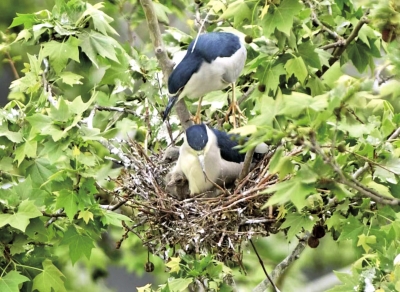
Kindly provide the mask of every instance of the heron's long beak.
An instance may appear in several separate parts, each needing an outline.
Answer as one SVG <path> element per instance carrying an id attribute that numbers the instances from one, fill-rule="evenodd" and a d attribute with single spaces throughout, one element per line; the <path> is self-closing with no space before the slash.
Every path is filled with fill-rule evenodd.
<path id="1" fill-rule="evenodd" d="M 163 121 L 165 121 L 169 114 L 172 108 L 175 104 L 178 99 L 178 96 L 174 96 L 170 97 L 167 105 L 164 111 L 163 117 Z"/>
<path id="2" fill-rule="evenodd" d="M 201 166 L 203 174 L 205 181 L 207 180 L 207 176 L 205 170 L 204 154 L 203 150 L 202 152 L 198 152 L 197 155 L 198 160 Z"/>

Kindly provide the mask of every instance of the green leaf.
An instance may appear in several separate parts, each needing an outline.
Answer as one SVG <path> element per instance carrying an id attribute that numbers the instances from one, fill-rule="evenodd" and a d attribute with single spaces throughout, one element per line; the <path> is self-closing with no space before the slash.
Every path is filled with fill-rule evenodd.
<path id="1" fill-rule="evenodd" d="M 32 165 L 27 168 L 27 170 L 26 174 L 31 176 L 32 181 L 34 187 L 39 187 L 48 180 L 48 179 L 52 174 L 56 172 L 56 169 L 54 165 L 49 164 L 48 160 L 44 158 L 38 158 L 40 159 L 35 159 Z"/>
<path id="2" fill-rule="evenodd" d="M 341 226 L 341 221 L 342 223 L 345 218 L 340 212 L 336 211 L 335 211 L 333 215 L 331 217 L 326 220 L 326 224 L 328 228 L 328 230 L 332 229 L 333 226 L 336 229 Z"/>
<path id="3" fill-rule="evenodd" d="M 49 56 L 50 61 L 50 65 L 58 74 L 65 68 L 67 64 L 69 59 L 71 59 L 79 63 L 80 62 L 79 57 L 79 51 L 78 47 L 80 42 L 77 38 L 70 36 L 66 41 L 61 43 L 56 41 L 51 41 L 43 45 L 43 56 Z"/>
<path id="4" fill-rule="evenodd" d="M 84 103 L 81 97 L 82 96 L 78 96 L 70 103 L 69 108 L 69 110 L 73 113 L 79 115 L 86 111 L 90 106 L 96 99 L 97 95 L 97 92 L 94 92 L 88 102 Z"/>
<path id="5" fill-rule="evenodd" d="M 71 260 L 72 264 L 77 263 L 75 262 L 83 256 L 85 256 L 90 260 L 91 251 L 94 246 L 94 240 L 84 233 L 78 233 L 74 226 L 70 226 L 65 233 L 63 238 L 60 244 L 69 246 L 69 253 Z"/>
<path id="6" fill-rule="evenodd" d="M 78 217 L 78 219 L 82 219 L 84 220 L 87 225 L 91 219 L 93 222 L 93 213 L 88 210 L 83 210 L 85 211 L 80 211 Z"/>
<path id="7" fill-rule="evenodd" d="M 56 208 L 64 208 L 65 212 L 70 220 L 72 220 L 77 212 L 78 212 L 78 198 L 77 194 L 73 191 L 65 189 L 59 191 L 59 194 L 56 200 Z"/>
<path id="8" fill-rule="evenodd" d="M 290 227 L 289 228 L 287 235 L 289 241 L 290 240 L 297 234 L 304 231 L 311 231 L 317 220 L 316 216 L 303 214 L 295 213 L 290 213 L 285 217 L 285 221 L 282 224 L 280 228 L 283 229 Z"/>
<path id="9" fill-rule="evenodd" d="M 238 1 L 231 2 L 228 6 L 227 8 L 221 16 L 220 14 L 219 20 L 224 20 L 232 18 L 234 19 L 234 26 L 236 27 L 238 26 L 246 19 L 250 20 L 251 18 L 252 12 L 248 6 L 247 1 L 243 0 L 236 0 Z"/>
<path id="10" fill-rule="evenodd" d="M 321 69 L 321 63 L 319 59 L 319 55 L 315 52 L 315 46 L 310 42 L 312 41 L 307 41 L 298 45 L 298 52 L 299 56 L 303 59 L 306 64 L 312 67 L 319 69 Z"/>
<path id="11" fill-rule="evenodd" d="M 103 224 L 104 225 L 113 225 L 119 227 L 123 226 L 122 225 L 121 221 L 129 222 L 133 221 L 128 217 L 122 214 L 119 214 L 109 210 L 106 210 L 102 209 L 103 216 L 101 217 L 101 221 Z"/>
<path id="12" fill-rule="evenodd" d="M 171 13 L 170 9 L 166 6 L 158 2 L 154 2 L 154 9 L 156 13 L 157 17 L 159 21 L 165 24 L 169 24 L 169 19 L 167 14 Z"/>
<path id="13" fill-rule="evenodd" d="M 311 109 L 317 112 L 324 110 L 328 105 L 327 96 L 322 96 L 312 97 L 308 95 L 301 93 L 293 91 L 291 95 L 283 95 L 283 102 L 284 106 L 278 114 L 287 115 L 293 117 L 297 117 L 301 114 L 305 114 L 305 109 Z"/>
<path id="14" fill-rule="evenodd" d="M 42 114 L 36 113 L 26 118 L 33 128 L 37 129 L 40 133 L 42 129 L 47 127 L 52 121 L 50 117 Z"/>
<path id="15" fill-rule="evenodd" d="M 4 136 L 12 142 L 15 143 L 19 143 L 23 141 L 23 137 L 21 133 L 20 132 L 16 132 L 10 131 L 8 129 L 7 123 L 3 122 L 1 122 L 0 125 L 0 137 Z"/>
<path id="16" fill-rule="evenodd" d="M 62 122 L 66 122 L 71 116 L 70 111 L 69 113 L 69 108 L 64 98 L 60 97 L 58 100 L 57 105 L 55 106 L 51 105 L 50 108 L 49 116 L 54 120 Z"/>
<path id="17" fill-rule="evenodd" d="M 369 49 L 365 44 L 357 41 L 349 45 L 348 49 L 347 47 L 347 52 L 350 59 L 359 72 L 362 73 L 364 72 L 369 63 L 369 57 L 368 53 Z"/>
<path id="18" fill-rule="evenodd" d="M 36 157 L 37 145 L 37 141 L 33 140 L 27 140 L 26 142 L 21 144 L 16 148 L 15 153 L 15 157 L 14 161 L 18 161 L 18 165 L 19 167 L 22 161 L 23 161 L 25 157 L 30 158 L 34 158 Z"/>
<path id="19" fill-rule="evenodd" d="M 16 292 L 20 291 L 20 287 L 18 286 L 24 282 L 29 281 L 29 278 L 26 277 L 20 274 L 19 272 L 15 271 L 11 271 L 4 275 L 5 276 L 0 277 L 0 291 L 5 292 Z"/>
<path id="20" fill-rule="evenodd" d="M 171 292 L 183 292 L 187 291 L 188 286 L 193 282 L 193 279 L 191 278 L 176 278 L 178 279 L 173 279 L 169 281 L 168 282 L 168 286 Z"/>
<path id="21" fill-rule="evenodd" d="M 345 292 L 354 291 L 354 287 L 359 287 L 359 280 L 360 275 L 359 275 L 354 271 L 353 270 L 353 275 L 349 273 L 345 273 L 334 271 L 334 272 L 337 277 L 343 284 L 335 287 L 331 289 L 327 290 L 327 292 Z"/>
<path id="22" fill-rule="evenodd" d="M 315 77 L 310 77 L 307 82 L 306 87 L 310 88 L 311 92 L 311 94 L 313 97 L 319 95 L 320 95 L 325 92 L 325 87 L 323 83 L 320 79 Z"/>
<path id="23" fill-rule="evenodd" d="M 33 24 L 37 22 L 37 18 L 35 14 L 25 14 L 17 13 L 17 17 L 14 18 L 9 28 L 12 28 L 20 25 L 24 25 L 25 28 L 30 28 L 34 25 Z"/>
<path id="24" fill-rule="evenodd" d="M 176 273 L 180 271 L 180 265 L 181 259 L 178 257 L 170 257 L 170 260 L 164 265 L 170 269 L 169 273 Z"/>
<path id="25" fill-rule="evenodd" d="M 281 179 L 285 178 L 287 174 L 291 173 L 294 169 L 294 165 L 293 165 L 288 157 L 284 155 L 284 149 L 283 147 L 279 147 L 275 152 L 273 156 L 270 161 L 270 166 L 269 170 L 271 174 L 274 173 L 278 173 L 279 175 L 279 179 Z"/>
<path id="26" fill-rule="evenodd" d="M 286 181 L 278 183 L 267 189 L 262 193 L 274 193 L 268 201 L 263 207 L 271 206 L 277 204 L 283 204 L 291 200 L 292 200 L 297 209 L 300 210 L 307 205 L 305 198 L 311 193 L 315 192 L 315 188 L 311 185 L 303 183 L 300 179 L 294 177 L 293 179 Z"/>
<path id="27" fill-rule="evenodd" d="M 71 86 L 83 84 L 80 80 L 84 77 L 82 76 L 68 71 L 64 71 L 59 74 L 60 79 L 61 77 L 62 82 L 66 84 Z"/>
<path id="28" fill-rule="evenodd" d="M 297 209 L 300 210 L 308 204 L 306 197 L 311 194 L 316 192 L 314 184 L 318 179 L 318 175 L 311 170 L 307 165 L 303 165 L 301 169 L 289 180 L 282 182 L 280 182 L 268 188 L 261 193 L 274 193 L 273 195 L 263 207 L 270 206 L 277 204 L 282 204 L 287 202 L 291 200 Z"/>
<path id="29" fill-rule="evenodd" d="M 308 71 L 306 66 L 302 58 L 300 57 L 295 57 L 287 61 L 284 67 L 287 71 L 289 78 L 292 74 L 293 75 L 298 79 L 300 83 L 304 84 L 304 82 L 308 75 Z"/>
<path id="30" fill-rule="evenodd" d="M 32 290 L 36 289 L 41 292 L 53 292 L 51 291 L 65 292 L 67 291 L 65 287 L 63 278 L 65 277 L 50 260 L 47 259 L 42 262 L 43 268 L 43 272 L 37 275 L 33 280 L 33 285 Z"/>
<path id="31" fill-rule="evenodd" d="M 0 214 L 0 228 L 8 224 L 12 227 L 24 232 L 29 223 L 29 219 L 38 217 L 43 215 L 33 203 L 32 201 L 25 200 L 20 203 L 17 213 L 11 214 Z"/>
<path id="32" fill-rule="evenodd" d="M 89 16 L 92 17 L 94 27 L 103 34 L 107 35 L 107 33 L 116 34 L 114 35 L 119 35 L 115 29 L 110 25 L 109 25 L 113 20 L 113 18 L 109 16 L 99 9 L 101 9 L 104 7 L 104 3 L 97 3 L 93 5 L 86 3 L 86 6 L 87 10 L 82 14 L 81 18 L 82 20 L 85 16 Z"/>
<path id="33" fill-rule="evenodd" d="M 263 26 L 265 36 L 269 35 L 274 32 L 275 28 L 284 33 L 289 37 L 291 28 L 292 28 L 294 17 L 300 11 L 303 6 L 296 0 L 283 0 L 280 5 L 271 12 L 271 6 L 265 17 L 265 21 Z"/>
<path id="34" fill-rule="evenodd" d="M 358 242 L 358 239 L 359 235 L 363 234 L 364 226 L 361 222 L 351 215 L 349 216 L 341 222 L 345 225 L 343 225 L 342 231 L 338 239 L 338 241 L 347 240 L 351 240 L 354 242 Z"/>
<path id="35" fill-rule="evenodd" d="M 358 236 L 358 239 L 357 246 L 362 246 L 365 252 L 368 253 L 370 250 L 371 249 L 370 244 L 375 244 L 376 242 L 376 236 L 374 235 L 366 236 L 368 235 L 362 234 Z"/>
<path id="36" fill-rule="evenodd" d="M 257 70 L 256 74 L 258 78 L 261 82 L 263 84 L 266 86 L 266 91 L 267 93 L 270 89 L 271 90 L 275 93 L 278 87 L 279 83 L 279 79 L 281 75 L 286 75 L 286 72 L 284 68 L 284 64 L 279 63 L 270 67 L 265 68 L 261 67 L 262 70 Z"/>
<path id="37" fill-rule="evenodd" d="M 120 48 L 120 45 L 116 41 L 116 40 L 110 37 L 106 36 L 94 31 L 89 32 L 91 33 L 86 32 L 81 34 L 79 38 L 81 41 L 81 46 L 82 50 L 88 57 L 96 67 L 99 67 L 98 62 L 98 55 L 102 56 L 102 57 L 110 59 L 118 63 L 119 62 L 116 53 L 115 48 Z"/>

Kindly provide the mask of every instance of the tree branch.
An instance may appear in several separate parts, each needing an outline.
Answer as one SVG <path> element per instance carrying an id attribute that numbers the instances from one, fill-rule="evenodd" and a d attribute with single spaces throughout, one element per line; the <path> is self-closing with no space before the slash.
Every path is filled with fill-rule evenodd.
<path id="1" fill-rule="evenodd" d="M 369 13 L 369 9 L 367 9 L 364 14 L 358 22 L 349 36 L 345 39 L 344 40 L 341 36 L 336 42 L 329 44 L 320 47 L 320 49 L 326 50 L 334 48 L 338 48 L 334 53 L 332 57 L 329 59 L 329 63 L 331 67 L 340 57 L 349 45 L 357 36 L 363 25 L 369 22 L 369 18 L 368 20 L 367 16 Z M 316 76 L 320 77 L 327 71 L 329 67 L 325 66 L 320 70 L 316 71 Z"/>
<path id="2" fill-rule="evenodd" d="M 339 176 L 339 182 L 357 191 L 363 195 L 373 200 L 378 203 L 390 205 L 400 205 L 400 199 L 390 198 L 379 193 L 372 189 L 365 186 L 358 181 L 353 176 L 349 178 L 346 177 L 341 168 L 331 157 L 325 154 L 317 143 L 315 137 L 315 133 L 310 133 L 310 140 L 311 144 L 310 146 L 317 154 L 321 156 L 326 163 L 330 165 Z"/>
<path id="3" fill-rule="evenodd" d="M 132 110 L 127 108 L 117 107 L 112 107 L 114 106 L 109 107 L 105 107 L 96 105 L 95 108 L 96 110 L 103 111 L 114 111 L 124 113 L 130 114 L 136 117 L 141 117 L 137 115 L 135 111 Z"/>
<path id="4" fill-rule="evenodd" d="M 254 147 L 248 151 L 245 156 L 245 161 L 244 159 L 243 167 L 240 173 L 239 177 L 239 181 L 240 181 L 245 178 L 250 171 L 250 169 L 253 157 L 255 151 L 255 147 Z"/>
<path id="5" fill-rule="evenodd" d="M 387 141 L 389 142 L 393 142 L 396 138 L 397 139 L 400 134 L 400 127 L 396 129 L 388 139 Z"/>
<path id="6" fill-rule="evenodd" d="M 173 69 L 174 64 L 168 56 L 162 41 L 162 37 L 158 21 L 153 4 L 151 0 L 139 0 L 146 16 L 147 24 L 148 24 L 150 37 L 153 43 L 155 54 L 158 61 L 162 70 L 165 84 L 167 80 Z M 185 129 L 193 124 L 190 114 L 183 99 L 181 99 L 176 103 L 175 108 L 180 121 L 183 128 Z"/>
<path id="7" fill-rule="evenodd" d="M 338 41 L 343 40 L 343 38 L 336 32 L 330 29 L 323 24 L 319 19 L 316 12 L 314 7 L 310 0 L 303 0 L 303 2 L 309 6 L 311 10 L 311 18 L 313 22 L 314 23 L 320 27 L 321 27 L 321 30 L 325 31 L 335 39 Z"/>
<path id="8" fill-rule="evenodd" d="M 300 239 L 299 238 L 299 242 L 292 252 L 292 253 L 288 255 L 285 259 L 278 264 L 272 272 L 271 274 L 271 278 L 274 283 L 276 283 L 279 278 L 288 267 L 292 263 L 297 259 L 298 259 L 300 255 L 304 250 L 307 244 L 308 239 L 310 236 L 309 232 Z M 263 292 L 271 285 L 270 281 L 266 278 L 251 291 L 256 292 Z"/>

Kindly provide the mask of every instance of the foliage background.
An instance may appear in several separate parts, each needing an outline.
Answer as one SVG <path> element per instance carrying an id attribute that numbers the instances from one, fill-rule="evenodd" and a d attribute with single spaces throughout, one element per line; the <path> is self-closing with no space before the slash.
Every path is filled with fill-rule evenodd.
<path id="1" fill-rule="evenodd" d="M 392 10 L 399 11 L 393 1 L 350 1 L 302 2 L 286 1 L 231 1 L 223 8 L 220 1 L 209 1 L 200 8 L 192 1 L 177 1 L 155 2 L 157 14 L 164 28 L 164 40 L 170 53 L 176 53 L 178 46 L 185 46 L 196 33 L 198 28 L 190 15 L 211 6 L 218 12 L 214 19 L 223 18 L 244 34 L 252 37 L 246 68 L 238 88 L 256 87 L 252 95 L 242 104 L 250 125 L 242 129 L 243 133 L 254 132 L 255 142 L 264 141 L 276 146 L 282 138 L 286 141 L 285 150 L 292 150 L 300 140 L 305 149 L 301 155 L 290 160 L 278 151 L 271 169 L 283 178 L 289 175 L 291 179 L 268 189 L 275 194 L 269 204 L 282 204 L 287 221 L 305 218 L 316 211 L 330 216 L 318 221 L 330 232 L 321 241 L 317 249 L 307 249 L 279 280 L 283 291 L 292 291 L 325 273 L 357 261 L 352 276 L 340 278 L 346 285 L 333 291 L 345 291 L 360 281 L 360 290 L 365 284 L 362 279 L 369 278 L 377 289 L 392 289 L 399 285 L 398 270 L 392 261 L 399 252 L 397 207 L 389 207 L 387 202 L 375 208 L 366 193 L 336 182 L 343 179 L 335 168 L 337 162 L 347 177 L 369 163 L 360 178 L 361 183 L 389 199 L 395 206 L 399 195 L 398 174 L 399 156 L 397 136 L 392 136 L 399 126 L 398 80 L 376 88 L 375 63 L 384 64 L 390 77 L 399 73 L 398 42 L 382 42 L 381 37 L 389 27 L 389 40 L 398 36 L 399 18 Z M 107 159 L 110 147 L 103 139 L 131 137 L 155 151 L 166 147 L 168 140 L 167 130 L 161 126 L 160 112 L 165 104 L 165 95 L 159 95 L 159 84 L 162 79 L 139 1 L 107 2 L 88 13 L 89 17 L 80 19 L 81 14 L 70 14 L 76 27 L 65 27 L 66 43 L 61 42 L 48 32 L 54 29 L 44 25 L 34 37 L 19 34 L 20 42 L 9 46 L 23 27 L 18 25 L 6 30 L 15 15 L 11 7 L 22 7 L 17 13 L 30 13 L 54 7 L 52 1 L 33 2 L 3 3 L 2 30 L 2 50 L 6 61 L 2 68 L 9 68 L 10 56 L 21 79 L 13 83 L 8 104 L 2 109 L 1 162 L 1 183 L 12 187 L 1 190 L 1 288 L 8 286 L 11 291 L 36 289 L 46 291 L 51 287 L 56 291 L 87 289 L 97 291 L 106 289 L 101 280 L 109 264 L 119 264 L 132 273 L 143 274 L 148 255 L 138 238 L 132 235 L 124 241 L 120 250 L 115 250 L 115 243 L 123 234 L 120 221 L 129 219 L 102 208 L 108 201 L 107 193 L 117 186 L 106 177 L 117 178 L 120 170 Z M 315 224 L 304 223 L 264 240 L 257 240 L 257 245 L 269 271 L 289 253 L 297 242 L 292 235 L 311 229 Z M 338 57 L 337 65 L 330 67 L 333 57 L 320 48 L 339 41 L 332 32 L 337 32 L 347 39 L 365 13 L 360 4 L 372 7 L 370 21 Z M 265 279 L 260 266 L 254 271 L 257 261 L 250 246 L 245 246 L 244 263 L 252 277 L 233 271 L 238 285 L 247 291 Z M 221 93 L 212 93 L 205 99 L 212 105 L 202 113 L 209 120 L 222 113 L 226 103 L 221 102 Z M 85 121 L 94 105 L 101 107 L 115 106 L 135 109 L 134 113 L 122 113 L 98 110 L 94 113 L 92 129 Z M 165 283 L 168 275 L 161 259 L 151 255 L 156 283 Z M 89 46 L 77 49 L 77 39 L 83 43 L 95 34 L 101 47 Z M 66 212 L 48 228 L 42 227 L 61 206 Z M 56 1 L 57 8 L 51 12 L 59 21 L 66 10 L 61 1 Z M 314 3 L 321 25 L 310 18 L 312 11 L 306 3 Z M 50 71 L 43 75 L 43 57 L 50 58 Z M 71 1 L 71 11 L 85 11 L 78 1 Z M 177 120 L 172 119 L 172 132 L 176 134 L 180 128 Z M 51 91 L 43 87 L 43 76 L 51 83 Z M 57 53 L 61 44 L 66 45 L 66 55 Z M 334 205 L 327 205 L 325 200 L 340 198 Z M 83 270 L 88 271 L 83 279 L 74 281 Z M 37 23 L 44 23 L 47 15 L 41 13 Z M 175 280 L 192 279 L 186 275 L 180 274 Z M 21 22 L 28 31 L 27 19 L 22 16 Z M 338 64 L 354 68 L 343 72 Z M 51 106 L 51 96 L 58 101 L 58 106 Z M 218 26 L 215 21 L 207 28 L 211 31 Z M 149 121 L 143 120 L 146 111 L 150 111 Z M 357 71 L 355 79 L 346 73 Z M 114 147 L 122 140 L 111 140 Z M 99 10 L 114 18 L 114 23 Z M 278 17 L 284 12 L 285 22 Z M 327 11 L 333 8 L 333 18 Z M 182 288 L 189 282 L 179 282 Z M 180 26 L 187 34 L 177 30 Z"/>

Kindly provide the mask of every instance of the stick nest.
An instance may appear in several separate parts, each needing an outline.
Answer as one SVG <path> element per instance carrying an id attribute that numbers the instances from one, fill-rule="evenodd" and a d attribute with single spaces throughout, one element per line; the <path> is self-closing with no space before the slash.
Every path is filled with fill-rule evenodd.
<path id="1" fill-rule="evenodd" d="M 129 150 L 124 152 L 124 161 L 130 161 L 130 166 L 123 171 L 115 182 L 118 186 L 113 194 L 115 203 L 124 202 L 125 207 L 131 207 L 134 215 L 131 216 L 136 225 L 130 226 L 124 224 L 126 231 L 124 239 L 130 231 L 140 237 L 144 245 L 153 253 L 165 258 L 165 252 L 168 247 L 179 248 L 189 253 L 213 252 L 217 259 L 221 261 L 233 261 L 240 265 L 242 256 L 241 243 L 255 236 L 266 236 L 276 231 L 275 225 L 276 217 L 271 208 L 262 209 L 269 197 L 269 195 L 259 193 L 277 181 L 276 177 L 267 173 L 270 155 L 266 156 L 235 188 L 217 197 L 210 198 L 200 195 L 179 201 L 165 192 L 165 185 L 164 178 L 174 164 L 166 164 L 162 159 L 162 154 L 154 154 L 147 156 L 141 146 L 135 142 L 131 141 Z"/>

